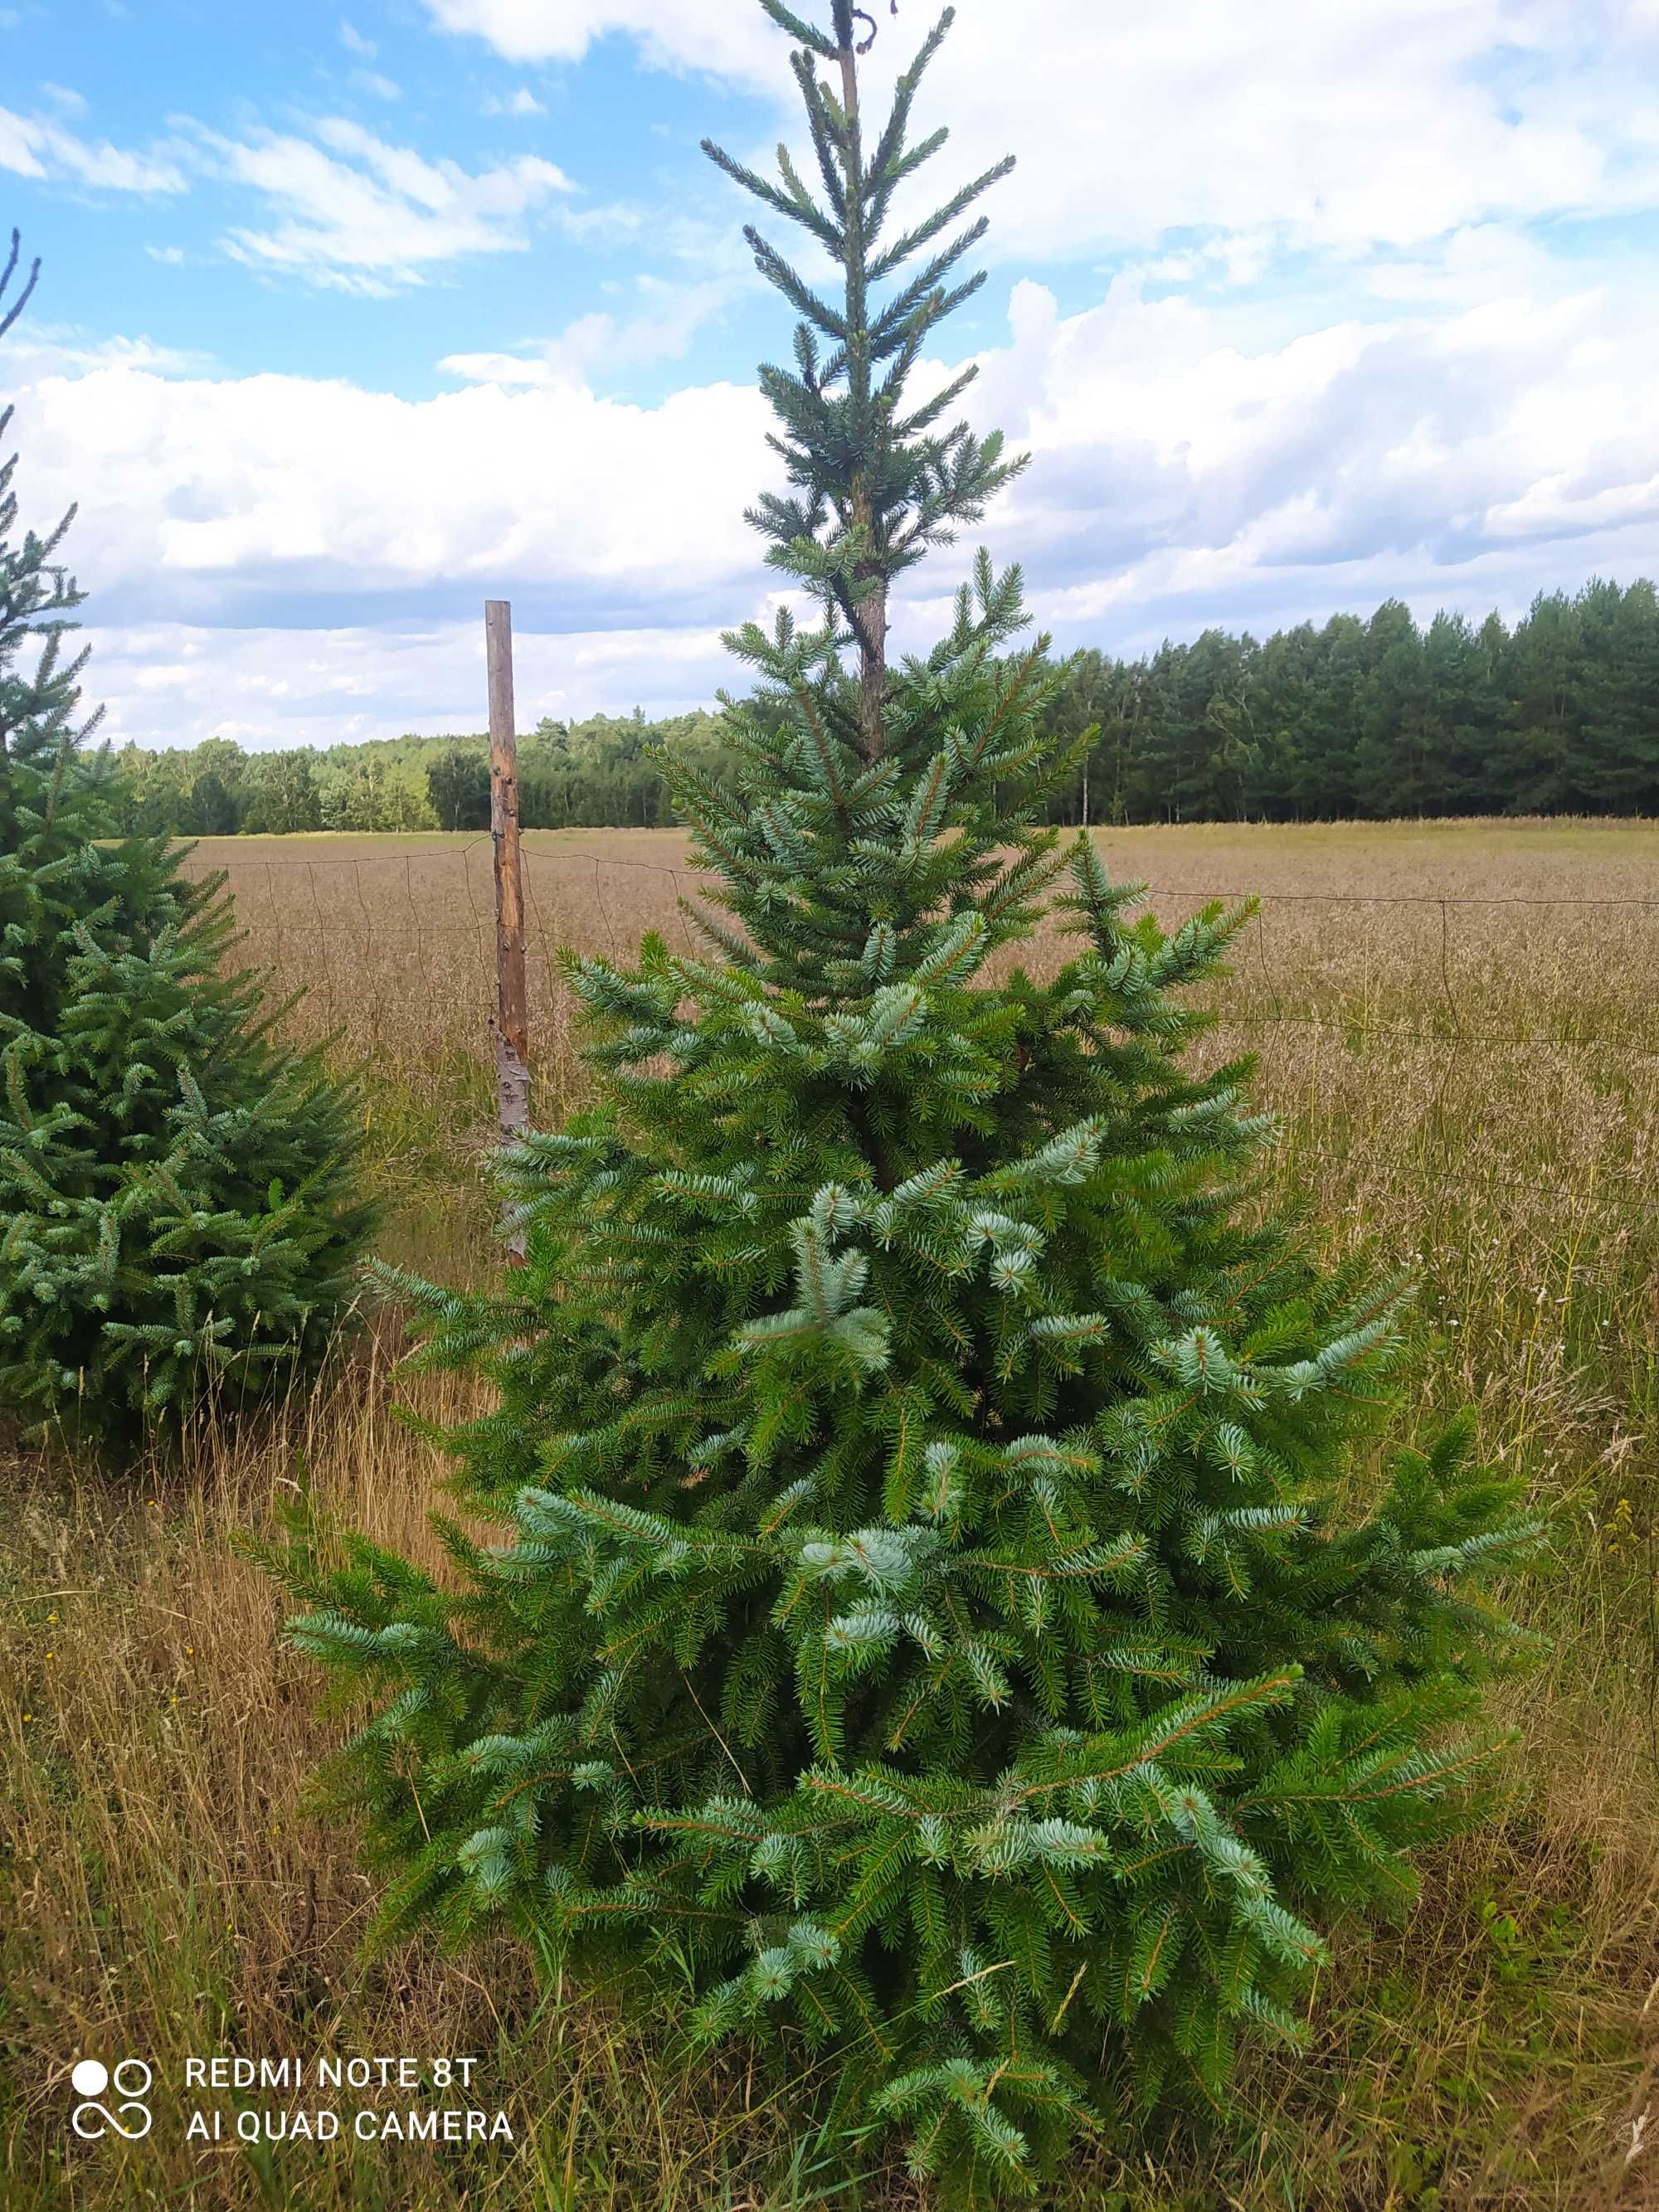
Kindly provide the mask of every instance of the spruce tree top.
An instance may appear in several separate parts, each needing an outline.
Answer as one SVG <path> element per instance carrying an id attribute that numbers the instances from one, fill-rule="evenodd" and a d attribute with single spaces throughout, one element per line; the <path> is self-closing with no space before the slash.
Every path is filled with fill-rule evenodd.
<path id="1" fill-rule="evenodd" d="M 857 750 L 871 763 L 884 751 L 889 596 L 894 577 L 951 538 L 957 523 L 979 520 L 988 501 L 1024 464 L 1002 460 L 1000 432 L 981 440 L 962 422 L 942 432 L 937 427 L 977 372 L 971 365 L 907 414 L 904 392 L 929 332 L 985 282 L 982 271 L 953 283 L 951 274 L 988 228 L 982 214 L 947 239 L 952 226 L 1013 163 L 1010 156 L 957 191 L 928 216 L 885 242 L 895 193 L 946 143 L 943 127 L 912 148 L 907 142 L 911 108 L 923 75 L 954 20 L 948 8 L 897 85 L 889 121 L 867 152 L 860 116 L 857 64 L 876 33 L 856 47 L 851 0 L 833 0 L 834 38 L 828 40 L 776 0 L 761 0 L 769 15 L 803 44 L 792 58 L 823 191 L 815 198 L 781 144 L 779 185 L 764 180 L 706 139 L 704 151 L 769 208 L 799 226 L 832 260 L 844 280 L 839 306 L 823 299 L 751 225 L 744 231 L 761 272 L 799 312 L 793 372 L 763 363 L 760 383 L 783 428 L 769 441 L 783 456 L 794 496 L 763 495 L 747 518 L 770 538 L 769 562 L 800 580 L 856 638 L 860 670 L 855 724 Z M 927 249 L 927 258 L 883 301 L 876 291 Z M 841 98 L 816 76 L 815 57 L 836 64 Z"/>
<path id="2" fill-rule="evenodd" d="M 1201 1022 L 1175 994 L 1215 972 L 1240 915 L 1210 908 L 1166 938 L 1082 837 L 1066 853 L 1037 811 L 1072 757 L 1045 728 L 1045 641 L 1013 653 L 1020 582 L 979 557 L 948 635 L 925 655 L 888 659 L 889 585 L 1012 474 L 996 440 L 939 426 L 967 374 L 915 405 L 904 398 L 925 337 L 975 281 L 955 274 L 981 225 L 952 230 L 1000 167 L 889 241 L 892 200 L 945 136 L 907 143 L 911 105 L 951 16 L 929 34 L 872 145 L 859 112 L 854 9 L 834 0 L 832 34 L 761 0 L 790 34 L 821 190 L 811 193 L 785 152 L 776 185 L 710 152 L 837 265 L 840 301 L 813 289 L 757 233 L 757 262 L 798 312 L 794 368 L 763 370 L 793 491 L 754 509 L 775 563 L 813 595 L 823 620 L 732 635 L 763 686 L 759 709 L 728 707 L 734 785 L 665 763 L 725 921 L 699 916 L 713 958 L 645 941 L 637 969 L 571 957 L 567 969 L 594 1024 L 598 1105 L 507 1156 L 528 1257 L 495 1293 L 457 1294 L 406 1279 L 434 1363 L 484 1371 L 499 1402 L 447 1438 L 465 1502 L 508 1524 L 498 1547 L 447 1530 L 460 1587 L 356 1540 L 336 1572 L 302 1539 L 286 1571 L 313 1609 L 292 1629 L 301 1644 L 384 1692 L 342 1772 L 390 1887 L 386 1925 L 432 1915 L 453 1936 L 504 1912 L 544 1950 L 637 1986 L 697 2045 L 738 2033 L 781 2045 L 787 2076 L 822 2086 L 830 2140 L 894 2123 L 916 2168 L 972 2197 L 1026 2182 L 1083 2115 L 1112 2118 L 1126 2090 L 1222 2094 L 1240 2030 L 1297 2034 L 1297 1990 L 1324 1948 L 1309 1914 L 1410 1894 L 1406 1852 L 1456 1818 L 1476 1753 L 1445 1735 L 1507 1626 L 1467 1585 L 1525 1540 L 1457 1426 L 1427 1454 L 1402 1453 L 1368 1514 L 1337 1516 L 1349 1448 L 1389 1417 L 1400 1287 L 1321 1268 L 1304 1235 L 1251 1217 L 1240 1187 L 1270 1129 L 1242 1095 L 1247 1066 L 1182 1066 Z M 986 968 L 1048 908 L 1060 926 L 1048 980 Z"/>
<path id="3" fill-rule="evenodd" d="M 836 0 L 830 38 L 775 0 L 761 0 L 768 14 L 802 44 L 792 58 L 822 190 L 815 195 L 783 145 L 775 185 L 705 141 L 709 157 L 827 255 L 840 277 L 840 301 L 827 299 L 752 225 L 744 230 L 760 270 L 798 312 L 792 369 L 764 363 L 759 379 L 781 425 L 770 436 L 792 489 L 761 496 L 747 517 L 768 538 L 768 562 L 795 580 L 820 609 L 820 625 L 803 631 L 784 611 L 770 636 L 751 623 L 725 641 L 761 676 L 759 702 L 786 731 L 781 746 L 760 732 L 755 715 L 725 701 L 746 770 L 740 790 L 723 792 L 666 757 L 664 769 L 701 860 L 722 879 L 717 896 L 744 923 L 742 940 L 711 932 L 716 947 L 771 989 L 799 992 L 811 1006 L 852 1000 L 900 1018 L 895 997 L 921 961 L 940 957 L 940 916 L 950 923 L 945 974 L 965 983 L 1000 944 L 1030 927 L 1054 840 L 1034 826 L 1042 798 L 1073 769 L 1081 743 L 1057 760 L 1034 721 L 1054 686 L 1043 637 L 1010 667 L 997 654 L 1025 622 L 1018 568 L 997 578 L 981 555 L 951 635 L 924 660 L 889 666 L 890 597 L 894 580 L 971 521 L 1025 464 L 949 414 L 977 372 L 970 364 L 912 404 L 908 392 L 928 335 L 985 281 L 959 268 L 988 226 L 969 210 L 1012 163 L 1003 160 L 903 228 L 894 228 L 894 198 L 948 141 L 943 128 L 911 144 L 911 113 L 922 78 L 954 19 L 948 8 L 898 80 L 888 119 L 867 144 L 859 99 L 858 61 L 874 37 L 854 40 L 860 11 Z M 849 1103 L 869 1164 L 878 1164 L 879 1133 L 868 1124 L 863 1075 Z M 834 63 L 839 93 L 816 74 L 818 60 Z"/>

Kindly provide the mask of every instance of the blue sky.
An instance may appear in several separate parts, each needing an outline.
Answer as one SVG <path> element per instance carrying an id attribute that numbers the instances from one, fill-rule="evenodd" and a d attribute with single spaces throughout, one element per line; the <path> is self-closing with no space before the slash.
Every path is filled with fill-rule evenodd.
<path id="1" fill-rule="evenodd" d="M 580 67 L 509 65 L 483 42 L 446 36 L 416 7 L 358 9 L 312 4 L 195 6 L 180 0 L 69 0 L 69 5 L 9 8 L 8 84 L 33 79 L 27 111 L 147 163 L 158 178 L 152 191 L 90 189 L 41 149 L 47 177 L 7 177 L 6 203 L 52 271 L 40 318 L 97 335 L 142 330 L 233 376 L 269 371 L 343 378 L 416 398 L 453 386 L 438 363 L 457 347 L 549 337 L 583 315 L 609 312 L 641 275 L 684 276 L 687 244 L 663 236 L 659 217 L 667 209 L 717 225 L 732 212 L 697 143 L 709 131 L 745 140 L 766 126 L 770 106 L 738 85 L 639 68 L 633 42 L 617 33 L 596 40 Z M 405 266 L 329 257 L 320 246 L 308 262 L 267 266 L 240 239 L 279 234 L 286 215 L 280 182 L 301 146 L 316 149 L 337 173 L 374 173 L 362 155 L 326 146 L 343 125 L 435 167 L 450 163 L 473 178 L 544 164 L 567 181 L 526 173 L 488 247 L 425 258 L 411 224 Z M 717 374 L 729 355 L 720 330 L 706 330 L 684 356 L 686 374 Z M 658 363 L 631 382 L 633 396 L 656 398 L 668 381 Z M 233 147 L 272 164 L 269 183 L 240 173 Z M 567 216 L 597 226 L 586 240 Z"/>
<path id="2" fill-rule="evenodd" d="M 82 501 L 73 543 L 112 735 L 159 744 L 223 732 L 257 745 L 477 725 L 481 599 L 514 599 L 527 712 L 692 704 L 725 679 L 717 630 L 765 606 L 770 585 L 739 513 L 769 469 L 752 364 L 788 345 L 788 313 L 757 281 L 738 235 L 750 208 L 696 150 L 707 132 L 751 160 L 796 130 L 783 40 L 743 0 L 378 0 L 353 8 L 18 0 L 0 7 L 0 216 L 47 264 L 28 320 L 0 350 L 0 394 L 15 398 L 26 519 Z M 950 182 L 1012 149 L 1021 166 L 993 200 L 988 284 L 927 373 L 979 359 L 971 411 L 1033 451 L 1033 468 L 987 520 L 993 550 L 1025 562 L 1038 614 L 1061 641 L 1133 651 L 1215 622 L 1262 629 L 1401 594 L 1419 610 L 1521 611 L 1536 591 L 1659 568 L 1659 0 L 1173 0 L 1151 12 L 1100 0 L 963 0 L 921 117 L 953 125 L 938 173 Z M 867 95 L 878 100 L 930 16 L 909 0 L 880 19 Z M 945 556 L 917 580 L 900 618 L 919 641 L 956 579 Z"/>

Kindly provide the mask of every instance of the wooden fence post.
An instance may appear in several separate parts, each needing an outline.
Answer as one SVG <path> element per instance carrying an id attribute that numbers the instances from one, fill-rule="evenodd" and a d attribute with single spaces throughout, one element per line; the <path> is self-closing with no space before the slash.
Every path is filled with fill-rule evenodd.
<path id="1" fill-rule="evenodd" d="M 489 599 L 484 609 L 490 750 L 490 814 L 494 857 L 498 1000 L 495 1024 L 497 1066 L 498 1125 L 503 1143 L 522 1138 L 530 1125 L 525 918 L 519 821 L 510 602 Z M 508 1241 L 514 1263 L 524 1259 L 525 1240 L 520 1232 Z"/>

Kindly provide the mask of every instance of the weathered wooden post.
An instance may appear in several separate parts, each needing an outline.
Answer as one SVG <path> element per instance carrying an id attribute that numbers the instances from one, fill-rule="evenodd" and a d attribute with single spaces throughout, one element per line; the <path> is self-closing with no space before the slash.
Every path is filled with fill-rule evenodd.
<path id="1" fill-rule="evenodd" d="M 489 599 L 484 607 L 490 752 L 490 813 L 494 859 L 498 996 L 495 1022 L 499 1131 L 503 1142 L 514 1142 L 528 1130 L 529 1092 L 526 943 L 518 799 L 510 602 Z M 520 1232 L 508 1241 L 513 1261 L 523 1261 L 526 1241 Z"/>

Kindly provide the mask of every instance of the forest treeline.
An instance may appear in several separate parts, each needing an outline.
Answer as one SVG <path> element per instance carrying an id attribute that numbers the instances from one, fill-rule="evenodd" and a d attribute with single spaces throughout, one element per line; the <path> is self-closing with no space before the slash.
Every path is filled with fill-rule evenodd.
<path id="1" fill-rule="evenodd" d="M 488 738 L 483 732 L 398 738 L 329 747 L 248 751 L 231 739 L 212 738 L 191 749 L 149 752 L 131 744 L 114 754 L 118 808 L 125 828 L 144 834 L 165 831 L 187 836 L 279 835 L 323 830 L 364 832 L 486 829 L 489 819 Z M 655 825 L 670 818 L 653 749 L 668 745 L 719 774 L 726 763 L 720 717 L 699 711 L 653 723 L 637 711 L 629 718 L 599 715 L 572 724 L 544 719 L 517 743 L 520 818 L 526 827 Z"/>
<path id="2" fill-rule="evenodd" d="M 1443 611 L 1422 628 L 1402 601 L 1388 599 L 1367 619 L 1346 614 L 1256 638 L 1215 629 L 1131 662 L 1088 650 L 1073 659 L 1050 711 L 1061 732 L 1099 731 L 1084 768 L 1050 807 L 1054 819 L 1124 823 L 1370 818 L 1516 812 L 1659 815 L 1659 596 L 1651 582 L 1593 580 L 1577 594 L 1541 594 L 1512 629 L 1495 613 L 1479 624 Z M 486 742 L 482 734 L 461 734 L 252 753 L 226 738 L 161 753 L 129 746 L 114 756 L 121 811 L 129 829 L 192 835 L 484 829 L 489 817 Z M 519 742 L 520 813 L 526 827 L 660 825 L 672 818 L 653 750 L 670 746 L 718 777 L 731 766 L 720 715 L 696 712 L 652 723 L 639 713 L 570 722 L 544 720 Z"/>

